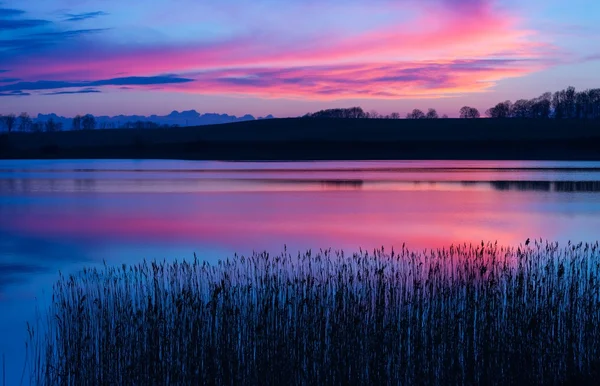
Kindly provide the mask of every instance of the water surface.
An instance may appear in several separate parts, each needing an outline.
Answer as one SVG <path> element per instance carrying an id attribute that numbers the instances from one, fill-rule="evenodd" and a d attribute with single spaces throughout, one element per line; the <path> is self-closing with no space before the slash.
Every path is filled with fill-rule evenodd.
<path id="1" fill-rule="evenodd" d="M 133 263 L 146 259 L 180 259 L 197 257 L 213 262 L 236 253 L 249 254 L 254 250 L 278 252 L 284 248 L 293 251 L 315 248 L 345 249 L 349 251 L 406 245 L 411 248 L 428 248 L 466 242 L 496 241 L 507 244 L 522 244 L 526 238 L 540 238 L 558 241 L 594 241 L 600 237 L 600 162 L 446 161 L 238 163 L 169 161 L 70 161 L 0 161 L 0 349 L 8 355 L 9 381 L 20 378 L 24 358 L 25 320 L 33 320 L 36 305 L 42 309 L 58 272 L 72 273 L 87 265 Z"/>

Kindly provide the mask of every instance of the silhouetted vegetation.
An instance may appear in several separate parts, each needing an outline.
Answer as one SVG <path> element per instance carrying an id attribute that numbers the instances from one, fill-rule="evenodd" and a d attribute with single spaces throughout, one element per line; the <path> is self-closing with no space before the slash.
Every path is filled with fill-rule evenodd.
<path id="1" fill-rule="evenodd" d="M 520 99 L 514 102 L 508 100 L 497 104 L 484 112 L 487 117 L 499 119 L 504 118 L 537 119 L 600 119 L 600 89 L 590 89 L 578 92 L 572 86 L 554 93 L 547 92 L 533 99 Z M 97 121 L 93 115 L 87 114 L 83 116 L 78 115 L 73 118 L 71 126 L 72 130 L 90 130 L 95 128 L 108 129 L 122 128 L 137 129 L 180 127 L 176 124 L 160 124 L 150 121 L 128 121 L 123 123 L 108 122 L 104 120 Z M 306 113 L 302 118 L 329 119 L 400 119 L 401 115 L 397 112 L 393 112 L 387 115 L 381 114 L 376 111 L 365 112 L 361 107 L 350 107 L 321 110 L 313 113 Z M 55 126 L 61 122 L 53 122 L 48 126 L 47 121 L 35 122 L 30 119 L 25 121 L 19 120 L 19 131 L 41 131 L 35 123 L 40 123 L 45 126 L 46 131 L 57 131 L 63 128 Z M 414 109 L 405 115 L 405 119 L 438 119 L 439 115 L 435 109 L 429 108 L 426 113 L 419 109 Z M 478 109 L 468 106 L 464 106 L 459 111 L 459 118 L 480 118 L 480 113 Z M 5 116 L 0 116 L 0 124 L 10 132 L 13 131 L 17 117 L 13 113 Z M 445 114 L 440 117 L 447 120 L 448 116 Z"/>
<path id="2" fill-rule="evenodd" d="M 91 130 L 96 128 L 96 120 L 94 116 L 90 114 L 86 114 L 86 115 L 82 117 L 81 122 L 82 128 L 85 130 Z"/>
<path id="3" fill-rule="evenodd" d="M 567 89 L 553 93 L 547 92 L 534 99 L 520 99 L 514 102 L 508 101 L 501 102 L 485 111 L 485 115 L 491 118 L 495 118 L 558 119 L 600 119 L 600 89 L 593 89 L 577 92 L 574 87 L 568 87 Z M 348 109 L 337 109 L 323 110 L 316 113 L 304 115 L 310 118 L 389 118 L 397 119 L 401 116 L 396 113 L 385 116 L 377 114 L 364 113 L 360 107 L 355 107 Z M 405 115 L 407 119 L 439 118 L 435 109 L 430 109 L 425 113 L 419 109 L 415 109 Z M 480 118 L 480 114 L 477 109 L 469 106 L 463 106 L 459 112 L 459 118 Z M 446 114 L 441 118 L 449 118 Z"/>
<path id="4" fill-rule="evenodd" d="M 16 117 L 15 114 L 9 114 L 7 115 L 0 115 L 0 123 L 6 128 L 9 133 L 13 130 L 16 121 Z"/>
<path id="5" fill-rule="evenodd" d="M 406 115 L 406 119 L 425 119 L 426 117 L 425 113 L 419 109 L 414 109 L 414 110 Z"/>
<path id="6" fill-rule="evenodd" d="M 44 123 L 44 127 L 46 132 L 54 132 L 61 131 L 62 129 L 62 123 L 60 122 L 56 122 L 51 118 Z"/>
<path id="7" fill-rule="evenodd" d="M 486 116 L 494 118 L 516 118 L 539 119 L 600 119 L 600 89 L 590 89 L 579 92 L 577 92 L 573 86 L 568 88 L 554 93 L 547 92 L 536 98 L 529 100 L 524 99 L 518 100 L 513 103 L 509 101 L 502 102 L 491 108 L 486 111 Z"/>
<path id="8" fill-rule="evenodd" d="M 350 108 L 344 108 L 321 110 L 314 113 L 309 113 L 304 116 L 306 118 L 359 118 L 367 118 L 368 114 L 364 112 L 362 108 L 358 107 L 352 107 Z"/>
<path id="9" fill-rule="evenodd" d="M 72 130 L 81 130 L 82 128 L 82 118 L 79 114 L 75 116 L 72 121 Z"/>
<path id="10" fill-rule="evenodd" d="M 164 124 L 162 125 L 149 121 L 136 121 L 134 122 L 126 122 L 123 126 L 123 128 L 146 129 L 166 128 L 173 127 L 180 127 L 177 125 L 168 125 Z"/>
<path id="11" fill-rule="evenodd" d="M 427 118 L 425 119 L 437 119 L 439 118 L 438 114 L 436 110 L 432 108 L 429 108 L 427 113 L 425 117 Z"/>
<path id="12" fill-rule="evenodd" d="M 31 119 L 27 113 L 23 112 L 24 113 L 21 113 L 18 119 L 18 121 L 19 131 L 24 132 L 26 132 L 31 131 L 31 127 L 33 123 L 32 119 Z"/>
<path id="13" fill-rule="evenodd" d="M 571 245 L 559 248 L 558 244 L 527 240 L 525 247 L 503 247 L 490 243 L 416 252 L 403 247 L 399 251 L 349 254 L 321 251 L 317 253 L 270 255 L 266 253 L 228 259 L 212 265 L 198 261 L 178 263 L 144 263 L 134 266 L 84 270 L 73 276 L 60 278 L 53 290 L 53 299 L 45 317 L 29 327 L 29 365 L 35 385 L 128 384 L 182 384 L 249 385 L 310 384 L 404 384 L 451 385 L 562 384 L 595 384 L 600 374 L 600 253 L 598 243 Z"/>
<path id="14" fill-rule="evenodd" d="M 475 108 L 467 106 L 465 106 L 460 109 L 459 113 L 459 117 L 465 119 L 473 119 L 480 118 L 480 115 L 479 111 Z"/>

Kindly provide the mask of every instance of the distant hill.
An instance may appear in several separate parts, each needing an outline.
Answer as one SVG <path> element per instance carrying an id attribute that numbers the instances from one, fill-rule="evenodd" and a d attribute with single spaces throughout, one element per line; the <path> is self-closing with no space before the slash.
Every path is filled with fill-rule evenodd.
<path id="1" fill-rule="evenodd" d="M 211 113 L 200 113 L 195 110 L 190 110 L 186 111 L 174 111 L 169 114 L 164 116 L 154 115 L 149 116 L 137 115 L 101 116 L 96 116 L 97 128 L 116 128 L 123 127 L 128 123 L 132 123 L 140 121 L 145 122 L 152 122 L 159 125 L 178 126 L 199 126 L 258 120 L 267 119 L 274 119 L 273 115 L 255 118 L 254 116 L 249 114 L 239 117 L 234 115 Z M 63 124 L 63 130 L 69 130 L 72 126 L 72 117 L 66 117 L 53 114 L 39 114 L 33 121 L 44 123 L 50 119 Z"/>

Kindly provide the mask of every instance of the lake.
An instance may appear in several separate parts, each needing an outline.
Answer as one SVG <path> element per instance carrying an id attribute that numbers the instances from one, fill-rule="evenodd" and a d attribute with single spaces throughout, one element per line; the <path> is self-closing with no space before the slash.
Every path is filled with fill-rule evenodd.
<path id="1" fill-rule="evenodd" d="M 0 350 L 7 355 L 8 384 L 18 384 L 24 362 L 25 322 L 34 320 L 36 306 L 43 312 L 58 272 L 68 273 L 105 262 L 110 265 L 133 264 L 146 259 L 193 259 L 194 253 L 201 259 L 213 262 L 237 253 L 246 255 L 256 251 L 276 252 L 326 248 L 347 250 L 401 247 L 403 243 L 414 249 L 442 247 L 455 243 L 479 243 L 483 240 L 515 245 L 536 238 L 565 242 L 594 241 L 600 237 L 600 162 L 448 161 L 235 163 L 183 161 L 69 160 L 65 161 L 0 161 Z"/>

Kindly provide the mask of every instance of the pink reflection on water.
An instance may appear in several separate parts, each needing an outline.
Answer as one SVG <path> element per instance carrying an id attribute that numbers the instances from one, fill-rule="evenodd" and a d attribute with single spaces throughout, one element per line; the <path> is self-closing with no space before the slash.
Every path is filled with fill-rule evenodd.
<path id="1" fill-rule="evenodd" d="M 505 244 L 519 244 L 528 237 L 556 239 L 572 236 L 585 238 L 585 234 L 569 232 L 574 222 L 580 230 L 587 224 L 591 230 L 600 223 L 597 216 L 581 214 L 573 216 L 568 213 L 551 213 L 547 206 L 560 204 L 560 195 L 534 192 L 501 192 L 490 190 L 460 190 L 417 190 L 383 191 L 356 190 L 265 192 L 233 192 L 154 195 L 150 194 L 97 196 L 88 206 L 76 208 L 46 207 L 41 211 L 20 213 L 15 216 L 11 226 L 13 230 L 50 238 L 82 239 L 99 242 L 135 240 L 140 243 L 193 243 L 226 246 L 230 249 L 243 251 L 279 248 L 286 244 L 303 248 L 333 247 L 349 249 L 400 246 L 405 241 L 409 247 L 418 248 L 447 246 L 453 243 L 495 241 Z"/>

